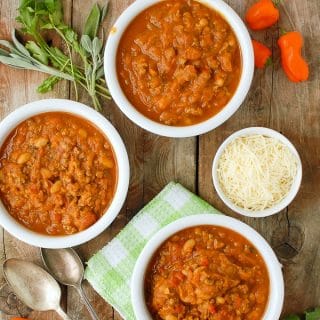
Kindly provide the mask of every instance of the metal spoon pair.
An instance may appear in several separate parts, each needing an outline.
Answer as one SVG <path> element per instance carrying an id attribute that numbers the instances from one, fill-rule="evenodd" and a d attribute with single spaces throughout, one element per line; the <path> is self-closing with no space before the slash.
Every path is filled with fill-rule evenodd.
<path id="1" fill-rule="evenodd" d="M 37 311 L 55 310 L 60 315 L 63 320 L 71 320 L 69 316 L 63 311 L 60 305 L 61 294 L 61 290 L 55 279 L 46 271 L 37 265 L 33 263 L 17 259 L 9 259 L 4 262 L 3 269 L 5 278 L 19 298 L 29 307 Z M 62 284 L 72 286 L 76 288 L 84 302 L 93 320 L 99 319 L 84 293 L 81 285 L 83 280 L 84 272 L 84 267 L 78 255 L 72 248 L 67 249 L 41 249 L 41 255 L 44 263 L 53 276 Z"/>

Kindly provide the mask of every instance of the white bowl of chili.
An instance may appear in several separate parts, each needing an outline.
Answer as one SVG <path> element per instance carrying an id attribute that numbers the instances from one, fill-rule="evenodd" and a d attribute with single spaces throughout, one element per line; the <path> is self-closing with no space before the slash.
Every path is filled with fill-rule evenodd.
<path id="1" fill-rule="evenodd" d="M 157 309 L 161 314 L 161 318 L 178 319 L 178 315 L 189 313 L 187 308 L 192 308 L 192 314 L 200 319 L 207 319 L 207 316 L 201 317 L 202 312 L 206 313 L 220 314 L 223 319 L 227 319 L 230 314 L 242 310 L 246 301 L 250 301 L 247 306 L 247 310 L 242 313 L 245 319 L 250 312 L 250 319 L 257 320 L 272 320 L 279 319 L 283 305 L 284 295 L 284 282 L 280 264 L 274 252 L 264 238 L 251 227 L 233 218 L 224 215 L 200 214 L 179 219 L 160 230 L 147 244 L 142 251 L 135 265 L 131 282 L 131 298 L 136 319 L 153 320 Z M 226 289 L 229 285 L 233 288 L 230 292 Z M 256 287 L 247 284 L 255 282 Z M 151 298 L 152 309 L 148 304 Z M 219 282 L 227 285 L 218 286 Z M 169 299 L 175 302 L 170 305 Z M 238 300 L 239 305 L 232 303 Z"/>
<path id="2" fill-rule="evenodd" d="M 0 139 L 1 153 L 8 152 L 5 157 L 1 156 L 0 177 L 0 224 L 15 237 L 31 245 L 49 248 L 59 248 L 76 246 L 91 240 L 107 228 L 117 216 L 125 200 L 129 182 L 129 163 L 126 149 L 119 134 L 109 121 L 96 111 L 83 104 L 69 100 L 59 99 L 48 99 L 29 103 L 15 110 L 0 122 Z M 62 171 L 53 171 L 57 168 Z M 24 216 L 19 215 L 23 211 Z M 9 142 L 11 147 L 7 148 Z"/>
<path id="3" fill-rule="evenodd" d="M 197 19 L 195 26 L 203 29 L 208 28 L 206 32 L 227 28 L 230 35 L 221 42 L 217 41 L 221 48 L 221 56 L 213 56 L 210 50 L 214 51 L 215 45 L 212 39 L 218 39 L 221 34 L 214 34 L 206 40 L 198 31 L 194 31 L 199 45 L 188 44 L 188 39 L 182 50 L 177 43 L 183 42 L 192 33 L 186 29 L 179 38 L 175 35 L 175 40 L 168 40 L 173 35 L 168 33 L 168 37 L 164 39 L 167 27 L 176 30 L 179 25 L 168 26 L 169 19 L 165 14 L 180 3 L 182 7 L 189 6 L 189 2 L 182 0 L 176 1 L 138 0 L 128 7 L 118 19 L 111 30 L 106 46 L 104 61 L 105 74 L 108 87 L 115 102 L 125 115 L 135 123 L 146 130 L 163 136 L 174 137 L 190 137 L 205 133 L 219 126 L 233 115 L 244 101 L 251 85 L 254 69 L 254 58 L 252 44 L 247 28 L 235 11 L 222 0 L 206 0 L 192 1 L 190 6 L 202 6 L 199 11 L 207 10 L 208 19 L 195 16 L 190 18 Z M 222 51 L 225 44 L 228 49 L 238 45 L 238 49 L 232 49 L 229 58 L 224 54 L 228 50 Z M 181 18 L 181 23 L 188 23 L 184 20 L 184 14 Z M 167 19 L 165 24 L 161 25 L 161 19 Z M 236 66 L 238 58 L 240 68 Z M 238 77 L 236 81 L 230 77 Z M 179 66 L 173 69 L 172 65 Z"/>

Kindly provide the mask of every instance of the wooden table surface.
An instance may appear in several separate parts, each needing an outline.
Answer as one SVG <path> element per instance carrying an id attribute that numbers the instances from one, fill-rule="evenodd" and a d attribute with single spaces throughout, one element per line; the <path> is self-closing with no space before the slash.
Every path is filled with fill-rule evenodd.
<path id="1" fill-rule="evenodd" d="M 251 89 L 247 98 L 237 113 L 223 125 L 209 133 L 196 138 L 178 139 L 163 138 L 149 133 L 136 126 L 123 115 L 113 102 L 104 103 L 104 114 L 115 126 L 124 140 L 130 157 L 131 173 L 130 186 L 126 202 L 113 224 L 98 237 L 76 249 L 84 260 L 88 259 L 118 233 L 143 205 L 149 201 L 170 181 L 175 180 L 198 194 L 222 212 L 246 222 L 260 232 L 273 247 L 283 266 L 286 293 L 285 297 L 284 314 L 301 311 L 307 308 L 320 305 L 320 162 L 320 91 L 319 64 L 320 38 L 319 34 L 320 0 L 283 0 L 281 7 L 281 20 L 279 25 L 268 30 L 253 34 L 255 38 L 261 40 L 273 49 L 274 64 L 263 71 L 256 71 Z M 211 182 L 211 166 L 213 157 L 218 147 L 225 138 L 235 131 L 249 126 L 263 126 L 272 128 L 284 134 L 295 144 L 301 156 L 303 164 L 303 180 L 301 190 L 292 204 L 281 213 L 272 217 L 257 219 L 240 217 L 226 208 L 217 195 Z M 74 99 L 74 92 L 69 83 L 62 82 L 50 94 L 38 95 L 35 88 L 46 77 L 39 73 L 14 70 L 0 65 L 0 119 L 4 117 L 17 107 L 31 101 L 44 98 L 54 97 Z M 304 53 L 310 63 L 311 76 L 308 82 L 297 84 L 290 83 L 281 69 L 277 44 L 280 27 L 290 31 L 294 27 L 302 32 L 305 38 Z M 20 242 L 5 231 L 0 228 L 0 254 L 1 264 L 6 258 L 16 257 L 40 263 L 39 249 Z M 65 20 L 72 24 L 77 30 L 81 30 L 82 23 L 95 0 L 64 0 Z M 10 33 L 14 25 L 19 0 L 0 0 L 0 38 L 10 38 Z M 75 290 L 63 288 L 62 304 L 72 319 L 90 319 Z M 122 318 L 85 282 L 85 289 L 100 318 L 105 320 Z M 109 28 L 122 11 L 133 1 L 130 0 L 111 0 L 110 11 L 105 28 Z M 254 0 L 228 0 L 227 2 L 243 17 L 245 11 Z M 0 269 L 0 309 L 6 307 L 8 302 L 6 296 L 8 291 Z M 54 312 L 40 313 L 32 312 L 28 315 L 32 319 L 54 320 L 59 318 Z M 91 104 L 86 96 L 80 94 L 80 102 Z M 0 314 L 0 318 L 5 319 L 10 318 Z"/>

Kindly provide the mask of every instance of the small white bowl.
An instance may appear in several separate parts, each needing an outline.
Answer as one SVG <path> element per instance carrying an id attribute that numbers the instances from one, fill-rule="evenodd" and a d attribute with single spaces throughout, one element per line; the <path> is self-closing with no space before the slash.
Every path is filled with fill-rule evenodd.
<path id="1" fill-rule="evenodd" d="M 69 100 L 61 99 L 45 99 L 27 104 L 15 110 L 0 122 L 0 146 L 3 144 L 7 137 L 20 123 L 29 118 L 42 113 L 51 112 L 65 112 L 79 116 L 90 122 L 102 131 L 103 134 L 107 137 L 111 144 L 115 153 L 118 167 L 118 178 L 117 185 L 114 197 L 110 205 L 104 214 L 97 222 L 87 229 L 76 234 L 63 236 L 53 236 L 37 233 L 25 227 L 17 221 L 9 214 L 0 200 L 0 224 L 11 234 L 20 240 L 34 246 L 48 248 L 63 248 L 70 247 L 82 244 L 94 238 L 107 228 L 115 218 L 121 209 L 127 194 L 129 181 L 129 163 L 126 149 L 120 136 L 116 130 L 109 121 L 96 111 L 89 107 L 83 104 Z"/>
<path id="2" fill-rule="evenodd" d="M 155 234 L 142 251 L 135 265 L 131 282 L 131 300 L 136 318 L 140 320 L 153 320 L 146 305 L 144 295 L 144 286 L 145 274 L 149 263 L 153 255 L 163 242 L 176 233 L 186 228 L 203 225 L 211 225 L 224 227 L 232 230 L 240 234 L 250 241 L 256 248 L 264 259 L 269 274 L 270 282 L 269 299 L 264 316 L 261 320 L 272 320 L 279 319 L 283 305 L 284 295 L 284 282 L 280 264 L 275 254 L 272 249 L 263 237 L 252 228 L 240 221 L 224 215 L 206 214 L 200 214 L 179 219 L 165 227 Z"/>
<path id="3" fill-rule="evenodd" d="M 241 49 L 242 63 L 242 73 L 238 87 L 232 98 L 222 110 L 211 118 L 198 124 L 182 127 L 164 125 L 154 121 L 146 117 L 137 110 L 129 101 L 120 86 L 117 73 L 116 65 L 116 61 L 118 46 L 124 32 L 133 19 L 140 13 L 147 8 L 159 2 L 159 0 L 137 0 L 123 12 L 116 22 L 109 36 L 106 46 L 104 60 L 104 66 L 107 84 L 113 99 L 125 115 L 135 123 L 146 130 L 159 135 L 170 137 L 189 137 L 199 135 L 207 132 L 219 126 L 232 116 L 238 109 L 244 100 L 250 88 L 254 71 L 254 58 L 251 38 L 245 25 L 235 11 L 222 0 L 200 0 L 198 1 L 222 14 L 234 31 L 239 43 Z"/>
<path id="4" fill-rule="evenodd" d="M 279 212 L 285 208 L 292 202 L 299 190 L 301 184 L 302 176 L 302 165 L 300 157 L 296 149 L 292 143 L 284 136 L 278 132 L 274 130 L 268 128 L 262 127 L 250 127 L 238 131 L 229 136 L 221 145 L 218 150 L 214 158 L 213 162 L 212 171 L 213 183 L 216 190 L 218 194 L 221 199 L 229 208 L 238 213 L 245 216 L 252 217 L 264 217 L 269 216 L 275 214 Z M 223 152 L 227 146 L 231 142 L 238 137 L 253 135 L 257 134 L 268 136 L 274 138 L 278 140 L 288 147 L 297 160 L 297 173 L 290 190 L 286 197 L 284 199 L 274 206 L 261 211 L 250 211 L 240 207 L 234 204 L 225 194 L 222 189 L 220 185 L 218 176 L 217 171 L 219 160 Z"/>

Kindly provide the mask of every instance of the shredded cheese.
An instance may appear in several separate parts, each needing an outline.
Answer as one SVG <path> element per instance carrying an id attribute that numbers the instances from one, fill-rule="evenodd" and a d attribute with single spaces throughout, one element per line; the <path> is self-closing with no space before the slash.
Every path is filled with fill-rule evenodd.
<path id="1" fill-rule="evenodd" d="M 237 138 L 227 145 L 218 162 L 218 178 L 222 190 L 229 199 L 236 205 L 249 211 L 258 211 L 273 207 L 275 205 L 285 198 L 289 192 L 297 173 L 297 158 L 289 149 L 286 145 L 274 138 L 261 135 L 251 135 Z"/>

